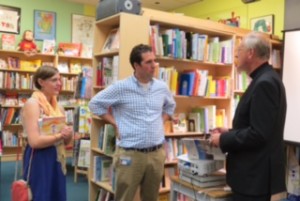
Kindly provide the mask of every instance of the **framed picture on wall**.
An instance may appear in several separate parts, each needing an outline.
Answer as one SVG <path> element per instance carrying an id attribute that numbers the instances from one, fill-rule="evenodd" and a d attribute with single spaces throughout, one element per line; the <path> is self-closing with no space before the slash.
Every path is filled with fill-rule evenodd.
<path id="1" fill-rule="evenodd" d="M 266 33 L 270 34 L 274 34 L 274 15 L 266 15 L 268 16 L 264 16 L 253 18 L 250 21 L 250 29 L 254 31 L 257 31 Z"/>
<path id="2" fill-rule="evenodd" d="M 34 10 L 34 34 L 35 40 L 55 40 L 56 38 L 56 13 L 54 12 L 48 11 Z"/>
<path id="3" fill-rule="evenodd" d="M 19 34 L 20 32 L 20 27 L 21 13 L 21 9 L 16 7 L 12 7 L 8 6 L 0 5 L 0 32 L 4 32 L 8 33 Z"/>
<path id="4" fill-rule="evenodd" d="M 93 48 L 94 36 L 94 31 L 95 17 L 87 16 L 76 14 L 72 14 L 72 43 L 80 43 L 81 45 L 81 52 L 80 56 L 89 58 L 92 57 Z"/>

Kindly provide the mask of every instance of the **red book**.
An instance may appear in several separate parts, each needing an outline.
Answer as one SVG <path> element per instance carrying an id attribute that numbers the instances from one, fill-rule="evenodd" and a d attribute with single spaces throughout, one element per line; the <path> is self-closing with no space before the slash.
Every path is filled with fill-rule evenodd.
<path id="1" fill-rule="evenodd" d="M 74 57 L 80 56 L 81 48 L 81 44 L 79 43 L 59 43 L 58 48 L 58 54 L 61 55 L 72 56 L 76 56 Z"/>

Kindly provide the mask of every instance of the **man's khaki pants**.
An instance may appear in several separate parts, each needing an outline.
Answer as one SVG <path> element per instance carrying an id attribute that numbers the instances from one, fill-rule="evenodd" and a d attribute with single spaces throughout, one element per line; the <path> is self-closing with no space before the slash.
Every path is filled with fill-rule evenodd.
<path id="1" fill-rule="evenodd" d="M 123 149 L 118 147 L 115 153 L 114 157 L 113 162 L 115 170 L 116 182 L 115 201 L 133 201 L 136 192 L 138 187 L 140 186 L 140 196 L 142 201 L 157 201 L 158 197 L 160 184 L 162 180 L 164 169 L 164 164 L 166 155 L 165 150 L 161 148 L 151 152 L 145 153 L 137 151 L 127 151 Z"/>

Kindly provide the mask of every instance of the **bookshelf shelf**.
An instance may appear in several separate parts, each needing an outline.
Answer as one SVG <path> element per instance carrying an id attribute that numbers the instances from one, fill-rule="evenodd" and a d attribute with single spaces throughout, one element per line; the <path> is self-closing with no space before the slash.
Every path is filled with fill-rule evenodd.
<path id="1" fill-rule="evenodd" d="M 177 165 L 178 161 L 176 160 L 172 161 L 167 161 L 165 162 L 165 166 L 176 165 Z"/>
<path id="2" fill-rule="evenodd" d="M 204 133 L 192 132 L 186 132 L 184 133 L 167 133 L 166 132 L 165 137 L 196 137 L 194 136 L 199 137 L 203 137 L 204 135 Z"/>
<path id="3" fill-rule="evenodd" d="M 114 28 L 118 26 L 119 26 L 120 22 L 120 19 L 122 15 L 123 15 L 125 14 L 121 13 L 119 14 L 118 14 L 108 17 L 104 19 L 99 20 L 96 22 L 96 26 L 111 26 L 109 27 Z"/>
<path id="4" fill-rule="evenodd" d="M 113 156 L 106 154 L 101 150 L 98 148 L 92 148 L 91 150 L 95 152 L 96 153 L 107 156 L 108 157 L 112 158 Z"/>
<path id="5" fill-rule="evenodd" d="M 1 57 L 2 56 L 15 56 L 22 59 L 32 60 L 39 59 L 48 59 L 46 58 L 54 60 L 56 56 L 56 55 L 38 53 L 30 56 L 28 56 L 21 51 L 5 50 L 0 50 Z"/>
<path id="6" fill-rule="evenodd" d="M 16 105 L 3 105 L 0 107 L 5 108 L 21 108 L 24 106 Z"/>
<path id="7" fill-rule="evenodd" d="M 206 62 L 193 60 L 184 59 L 180 59 L 169 57 L 165 57 L 157 56 L 156 59 L 159 63 L 160 61 L 169 62 L 178 62 L 183 65 L 187 65 L 196 64 L 202 66 L 217 67 L 228 68 L 232 68 L 232 64 L 215 63 Z"/>
<path id="8" fill-rule="evenodd" d="M 169 193 L 170 192 L 170 188 L 161 188 L 159 191 L 160 195 L 161 194 Z"/>
<path id="9" fill-rule="evenodd" d="M 174 98 L 179 99 L 185 99 L 196 98 L 200 99 L 215 100 L 230 100 L 230 97 L 208 97 L 204 96 L 206 97 L 196 96 L 189 96 L 179 95 L 175 95 Z"/>
<path id="10" fill-rule="evenodd" d="M 114 192 L 112 188 L 112 187 L 108 181 L 104 182 L 97 182 L 92 179 L 91 178 L 91 182 L 101 188 L 102 188 L 111 193 L 114 194 Z"/>
<path id="11" fill-rule="evenodd" d="M 111 57 L 119 54 L 119 50 L 111 50 L 113 51 L 105 52 L 100 52 L 94 53 L 94 56 L 97 57 Z"/>
<path id="12" fill-rule="evenodd" d="M 234 90 L 234 93 L 237 94 L 244 94 L 245 91 L 241 90 Z"/>
<path id="13" fill-rule="evenodd" d="M 99 91 L 105 89 L 107 87 L 103 86 L 95 86 L 92 88 L 96 91 Z"/>
<path id="14" fill-rule="evenodd" d="M 84 61 L 84 60 L 89 61 L 93 59 L 91 58 L 85 57 L 71 56 L 62 55 L 58 55 L 59 59 L 70 60 L 71 59 L 75 59 L 76 61 L 76 59 Z"/>

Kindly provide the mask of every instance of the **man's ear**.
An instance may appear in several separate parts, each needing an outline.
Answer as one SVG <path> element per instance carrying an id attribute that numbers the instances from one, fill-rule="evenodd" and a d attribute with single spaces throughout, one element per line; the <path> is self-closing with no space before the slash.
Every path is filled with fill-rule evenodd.
<path id="1" fill-rule="evenodd" d="M 134 62 L 133 67 L 134 65 L 134 69 L 138 68 L 140 65 L 138 63 Z"/>

